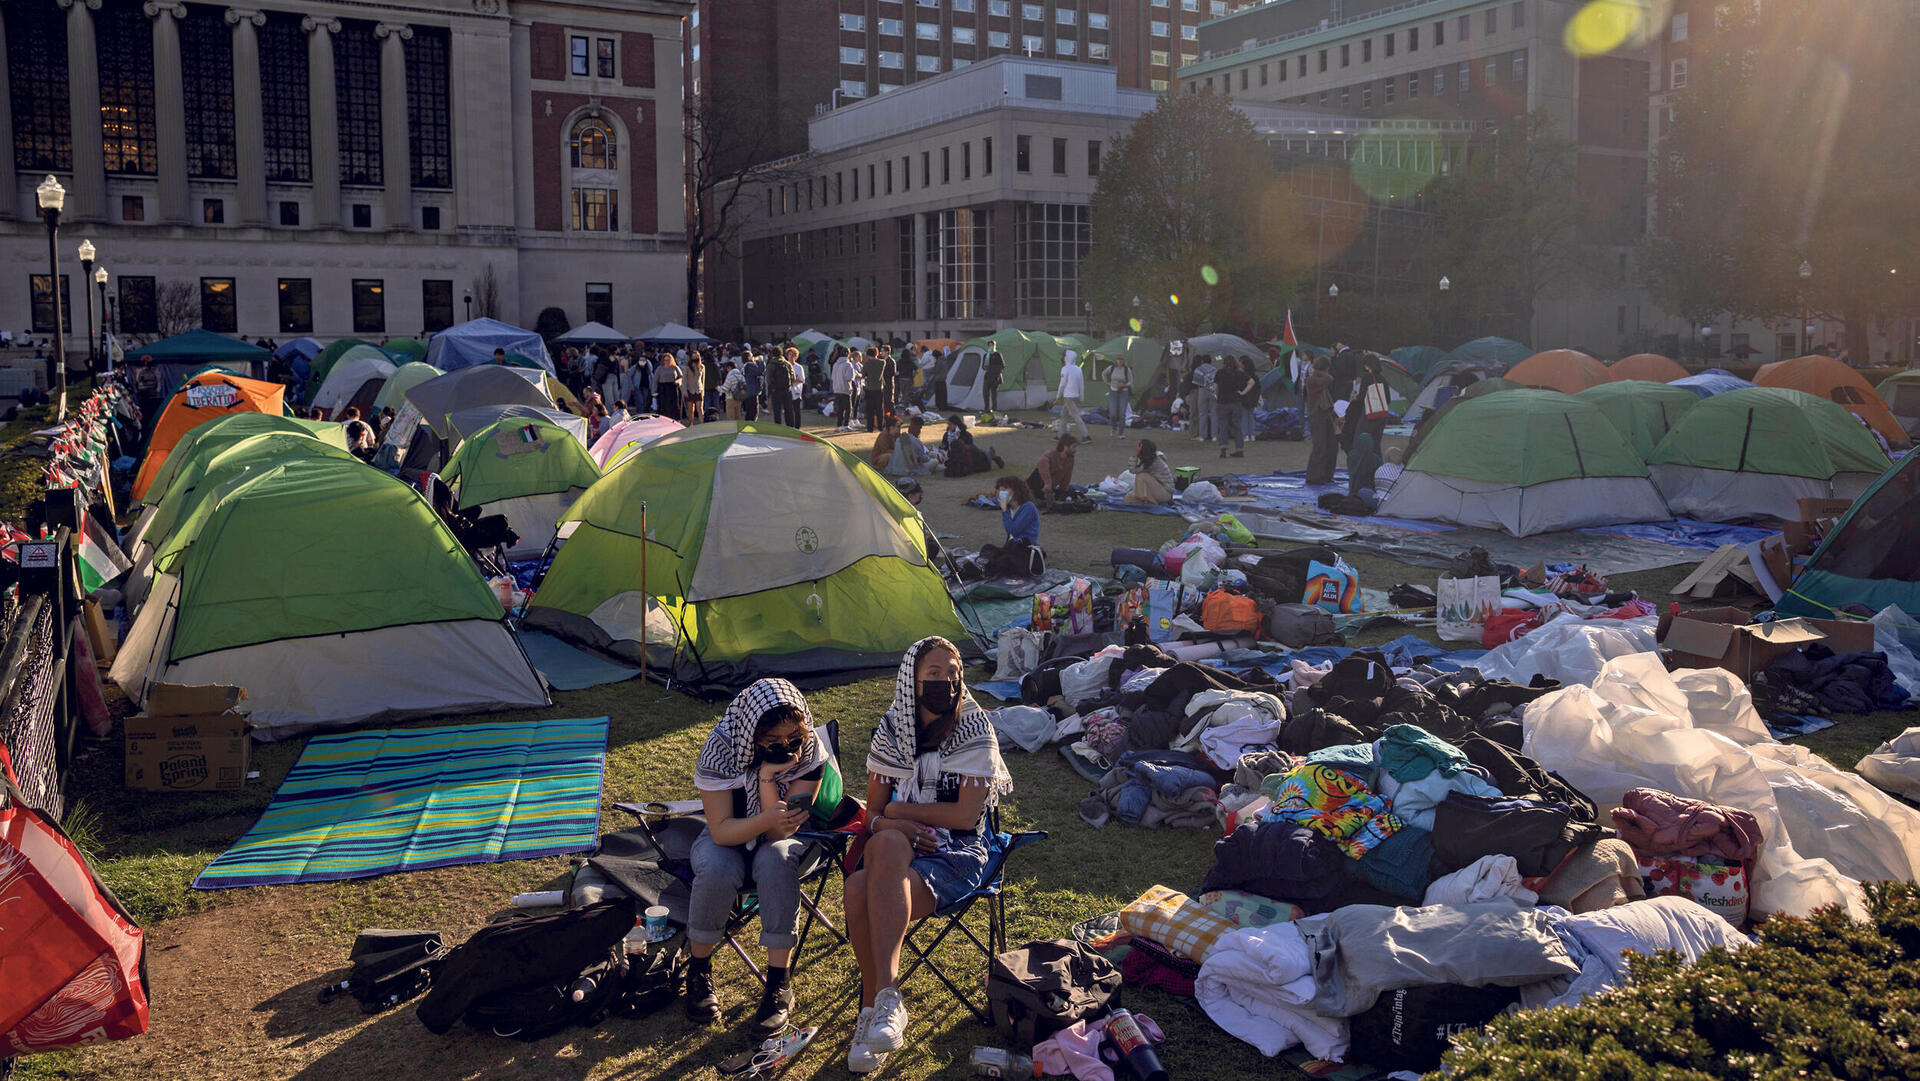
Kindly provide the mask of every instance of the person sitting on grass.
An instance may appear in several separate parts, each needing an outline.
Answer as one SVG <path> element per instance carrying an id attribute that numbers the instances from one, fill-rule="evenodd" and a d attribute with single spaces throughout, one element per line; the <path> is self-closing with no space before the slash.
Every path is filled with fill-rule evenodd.
<path id="1" fill-rule="evenodd" d="M 725 937 L 726 923 L 749 872 L 758 898 L 761 946 L 768 950 L 765 987 L 749 1032 L 755 1041 L 784 1029 L 795 999 L 790 987 L 790 964 L 800 899 L 800 870 L 808 842 L 794 836 L 807 822 L 816 792 L 837 768 L 831 750 L 815 729 L 803 694 L 786 679 L 769 678 L 751 684 L 734 698 L 705 742 L 696 762 L 694 779 L 708 824 L 689 853 L 694 875 L 687 931 L 692 955 L 686 978 L 685 1009 L 688 1020 L 703 1025 L 718 1021 L 722 1011 L 712 976 L 712 953 Z"/>
<path id="2" fill-rule="evenodd" d="M 1026 482 L 1036 499 L 1043 502 L 1069 494 L 1079 440 L 1068 433 L 1059 437 L 1054 448 L 1041 456 Z"/>
<path id="3" fill-rule="evenodd" d="M 917 415 L 907 420 L 906 431 L 898 435 L 892 454 L 884 468 L 885 473 L 895 476 L 913 476 L 930 474 L 933 469 L 932 455 L 920 438 L 924 425 L 923 419 Z"/>
<path id="4" fill-rule="evenodd" d="M 1032 573 L 1032 549 L 1037 546 L 1040 529 L 1039 513 L 1025 482 L 1013 476 L 1002 476 L 996 480 L 995 498 L 1002 511 L 1002 519 L 1007 538 L 1003 545 L 983 545 L 980 552 L 988 577 L 1025 577 Z"/>
<path id="5" fill-rule="evenodd" d="M 1130 503 L 1161 505 L 1171 502 L 1174 490 L 1174 478 L 1169 461 L 1152 440 L 1143 439 L 1137 444 L 1135 456 L 1128 465 L 1134 474 L 1132 489 L 1123 501 Z"/>
<path id="6" fill-rule="evenodd" d="M 888 414 L 870 452 L 870 463 L 875 471 L 884 474 L 890 472 L 890 465 L 895 453 L 901 434 L 899 416 L 892 414 Z"/>
<path id="7" fill-rule="evenodd" d="M 847 1059 L 849 1071 L 864 1074 L 881 1068 L 888 1054 L 904 1046 L 908 1019 L 898 984 L 903 943 L 911 923 L 954 904 L 984 884 L 988 860 L 987 814 L 996 801 L 1013 789 L 990 718 L 971 697 L 962 680 L 963 667 L 958 648 L 942 637 L 927 637 L 908 649 L 898 669 L 893 703 L 875 729 L 868 758 L 867 825 L 869 836 L 860 868 L 845 881 L 847 926 L 862 976 L 861 1006 Z"/>

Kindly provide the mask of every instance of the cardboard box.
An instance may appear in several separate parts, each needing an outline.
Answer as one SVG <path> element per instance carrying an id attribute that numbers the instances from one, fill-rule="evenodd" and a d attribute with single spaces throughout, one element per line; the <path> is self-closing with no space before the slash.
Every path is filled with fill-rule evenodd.
<path id="1" fill-rule="evenodd" d="M 117 651 L 116 627 L 107 621 L 98 601 L 90 598 L 84 604 L 84 622 L 97 665 L 104 668 L 114 661 Z"/>
<path id="2" fill-rule="evenodd" d="M 147 713 L 126 720 L 126 786 L 151 791 L 210 791 L 239 789 L 245 786 L 250 756 L 249 717 L 243 705 L 247 695 L 242 687 L 186 685 L 156 684 L 149 692 Z"/>
<path id="3" fill-rule="evenodd" d="M 1837 653 L 1861 652 L 1872 648 L 1873 628 L 1867 623 L 1806 619 L 1792 619 L 1749 625 L 1750 613 L 1739 608 L 1715 608 L 1661 616 L 1657 634 L 1660 644 L 1671 652 L 1675 668 L 1725 668 L 1749 682 L 1775 660 L 1812 643 L 1823 642 Z"/>
<path id="4" fill-rule="evenodd" d="M 1836 527 L 1839 520 L 1852 506 L 1851 501 L 1841 499 L 1803 498 L 1798 501 L 1799 521 L 1784 522 L 1781 529 L 1791 555 L 1808 555 L 1826 535 Z"/>

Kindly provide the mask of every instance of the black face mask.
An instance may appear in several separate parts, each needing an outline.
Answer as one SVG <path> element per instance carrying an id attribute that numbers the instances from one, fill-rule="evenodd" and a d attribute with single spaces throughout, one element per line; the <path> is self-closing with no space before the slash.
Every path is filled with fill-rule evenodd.
<path id="1" fill-rule="evenodd" d="M 783 743 L 756 745 L 756 756 L 759 761 L 776 764 L 785 764 L 795 760 L 804 742 L 799 737 L 790 741 Z"/>
<path id="2" fill-rule="evenodd" d="M 936 715 L 945 715 L 950 713 L 959 705 L 962 685 L 960 679 L 948 680 L 922 681 L 918 690 L 919 703 Z"/>

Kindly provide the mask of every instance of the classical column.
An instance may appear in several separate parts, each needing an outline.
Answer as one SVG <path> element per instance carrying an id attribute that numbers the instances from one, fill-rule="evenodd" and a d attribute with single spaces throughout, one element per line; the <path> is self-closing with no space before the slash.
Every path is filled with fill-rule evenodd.
<path id="1" fill-rule="evenodd" d="M 187 15 L 184 3 L 147 0 L 142 9 L 153 22 L 152 39 L 156 122 L 160 221 L 166 224 L 185 224 L 189 223 L 184 94 L 179 23 Z"/>
<path id="2" fill-rule="evenodd" d="M 105 221 L 105 186 L 104 145 L 98 75 L 98 55 L 91 12 L 99 9 L 101 0 L 57 0 L 60 6 L 68 10 L 67 35 L 71 135 L 72 174 L 64 219 L 73 223 Z"/>
<path id="3" fill-rule="evenodd" d="M 0 93 L 0 220 L 10 220 L 16 217 L 16 205 L 18 184 L 13 151 L 14 139 L 11 110 L 11 93 Z M 5 58 L 7 41 L 4 20 L 0 18 L 0 58 Z"/>
<path id="4" fill-rule="evenodd" d="M 375 36 L 382 41 L 381 64 L 381 109 L 385 218 L 385 228 L 392 230 L 412 229 L 411 144 L 409 129 L 404 42 L 413 36 L 412 28 L 399 24 L 380 23 L 375 26 Z"/>
<path id="5" fill-rule="evenodd" d="M 341 223 L 341 204 L 336 85 L 336 73 L 332 37 L 342 29 L 339 19 L 323 19 L 307 16 L 302 19 L 302 28 L 309 36 L 309 112 L 311 169 L 313 181 L 314 226 L 337 229 Z"/>
<path id="6" fill-rule="evenodd" d="M 511 129 L 512 142 L 514 219 L 517 230 L 524 236 L 535 229 L 535 208 L 533 166 L 533 98 L 531 88 L 531 62 L 530 23 L 516 18 L 511 25 L 510 59 Z"/>
<path id="7" fill-rule="evenodd" d="M 260 228 L 269 224 L 266 196 L 264 130 L 260 104 L 262 100 L 260 61 L 257 28 L 264 25 L 266 18 L 262 11 L 228 8 L 224 18 L 233 27 L 232 41 L 236 167 L 239 224 Z"/>

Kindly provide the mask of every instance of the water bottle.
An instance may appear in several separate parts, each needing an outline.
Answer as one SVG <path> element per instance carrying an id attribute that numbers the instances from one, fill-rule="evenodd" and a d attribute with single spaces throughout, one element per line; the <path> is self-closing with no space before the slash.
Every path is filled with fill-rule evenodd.
<path id="1" fill-rule="evenodd" d="M 1004 1049 L 985 1047 L 975 1047 L 970 1056 L 971 1076 L 983 1078 L 1036 1078 L 1041 1076 L 1039 1067 L 1029 1058 Z"/>
<path id="2" fill-rule="evenodd" d="M 583 975 L 573 983 L 570 992 L 571 1001 L 577 1003 L 584 1002 L 588 996 L 592 994 L 597 986 L 597 979 L 591 975 Z"/>
<path id="3" fill-rule="evenodd" d="M 1112 1041 L 1129 1075 L 1137 1081 L 1168 1081 L 1168 1074 L 1160 1063 L 1156 1053 L 1130 1012 L 1124 1009 L 1113 1009 L 1104 1033 Z"/>

